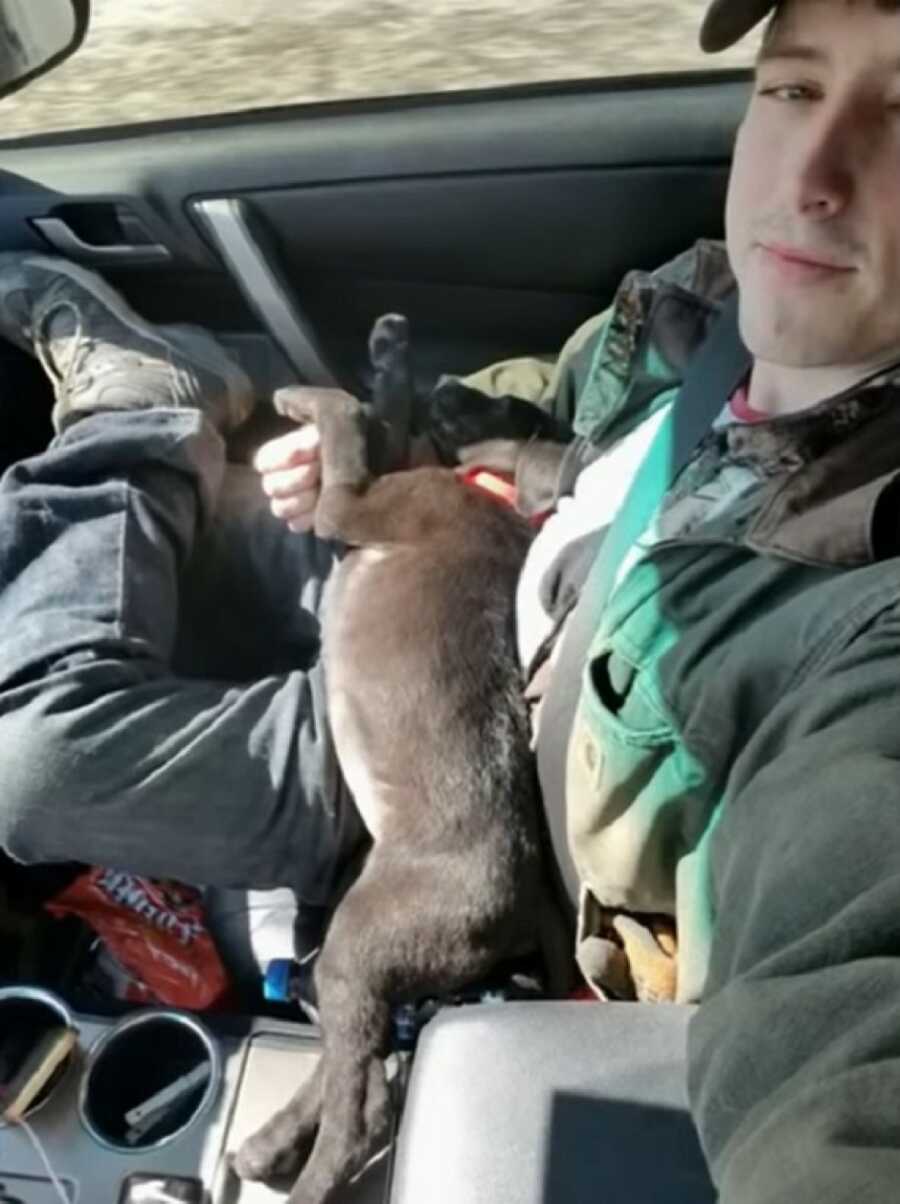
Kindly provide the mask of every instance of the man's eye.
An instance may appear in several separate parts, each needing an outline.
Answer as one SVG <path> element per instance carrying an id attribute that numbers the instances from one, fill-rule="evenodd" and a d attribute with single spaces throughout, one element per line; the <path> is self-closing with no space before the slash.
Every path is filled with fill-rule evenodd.
<path id="1" fill-rule="evenodd" d="M 799 101 L 811 101 L 817 99 L 817 91 L 809 85 L 801 84 L 784 84 L 782 85 L 770 85 L 758 89 L 758 95 L 772 98 L 776 100 L 792 102 Z"/>

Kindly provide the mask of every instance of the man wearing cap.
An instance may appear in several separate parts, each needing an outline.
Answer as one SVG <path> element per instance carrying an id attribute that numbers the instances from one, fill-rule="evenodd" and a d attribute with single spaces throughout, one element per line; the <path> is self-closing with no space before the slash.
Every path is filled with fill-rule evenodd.
<path id="1" fill-rule="evenodd" d="M 900 1178 L 900 1139 L 895 1121 L 900 1101 L 900 978 L 896 918 L 900 911 L 900 559 L 900 5 L 894 0 L 713 0 L 700 33 L 705 50 L 723 50 L 767 17 L 752 97 L 737 137 L 726 206 L 727 244 L 703 243 L 654 273 L 627 276 L 611 309 L 577 333 L 546 380 L 535 363 L 497 365 L 474 382 L 497 392 L 525 392 L 573 421 L 578 438 L 555 463 L 555 513 L 535 542 L 520 585 L 519 614 L 526 661 L 567 614 L 591 532 L 635 505 L 626 487 L 638 474 L 651 505 L 616 569 L 611 592 L 596 557 L 551 653 L 537 736 L 538 766 L 558 863 L 578 910 L 577 957 L 584 976 L 601 994 L 701 1002 L 688 1039 L 691 1106 L 721 1199 L 728 1204 L 894 1198 Z M 643 473 L 711 329 L 734 300 L 746 353 L 710 373 L 712 427 L 671 482 Z M 514 463 L 523 493 L 546 505 L 547 449 L 531 447 Z"/>
<path id="2" fill-rule="evenodd" d="M 900 559 L 900 5 L 894 0 L 785 0 L 765 28 L 751 101 L 738 134 L 726 205 L 727 246 L 705 242 L 655 273 L 627 276 L 610 312 L 577 334 L 539 399 L 572 417 L 578 437 L 562 459 L 556 480 L 557 511 L 535 543 L 519 592 L 525 633 L 535 570 L 552 560 L 543 547 L 565 525 L 573 537 L 613 519 L 639 466 L 649 463 L 668 415 L 715 319 L 737 292 L 739 328 L 749 359 L 717 373 L 711 428 L 672 483 L 642 477 L 646 492 L 660 491 L 605 591 L 597 557 L 550 660 L 553 667 L 538 730 L 538 764 L 559 864 L 579 909 L 577 955 L 584 976 L 604 993 L 701 1002 L 688 1042 L 691 1104 L 720 1198 L 727 1203 L 895 1198 L 900 1176 L 900 1140 L 895 1120 L 900 1099 L 900 978 L 896 918 L 900 911 Z M 772 3 L 713 0 L 700 35 L 706 50 L 723 50 L 770 13 Z M 542 580 L 546 633 L 572 593 L 563 554 Z M 541 494 L 543 452 L 522 453 L 515 467 L 523 487 Z M 515 391 L 514 364 L 492 370 L 481 383 Z"/>
<path id="3" fill-rule="evenodd" d="M 900 462 L 900 4 L 895 0 L 783 0 L 713 0 L 700 33 L 705 50 L 724 49 L 768 16 L 752 99 L 738 134 L 726 208 L 727 245 L 705 241 L 656 272 L 629 274 L 610 308 L 575 334 L 554 365 L 511 360 L 469 379 L 484 392 L 524 395 L 574 424 L 574 444 L 467 448 L 467 458 L 514 467 L 523 499 L 556 508 L 531 550 L 518 593 L 520 647 L 536 708 L 537 757 L 554 847 L 578 915 L 577 960 L 600 995 L 701 1002 L 689 1040 L 691 1104 L 721 1199 L 727 1204 L 893 1198 L 900 1178 Z M 55 383 L 57 438 L 47 452 L 11 469 L 0 487 L 0 845 L 23 861 L 81 860 L 215 885 L 297 885 L 302 901 L 325 905 L 362 832 L 337 772 L 324 721 L 322 676 L 312 629 L 333 553 L 307 537 L 318 490 L 317 434 L 309 427 L 264 445 L 257 458 L 268 510 L 243 500 L 240 522 L 227 510 L 222 436 L 250 412 L 249 383 L 205 332 L 148 325 L 96 276 L 58 260 L 17 255 L 0 258 L 0 331 L 39 356 Z M 309 665 L 233 682 L 185 673 L 175 644 L 180 572 L 200 563 L 219 596 L 243 529 L 245 572 L 271 584 L 265 633 L 298 621 L 290 654 L 306 643 Z M 699 352 L 735 297 L 744 353 L 709 381 L 714 417 L 679 471 L 631 492 L 686 398 L 697 397 Z M 603 531 L 642 493 L 650 504 L 602 589 L 597 571 Z"/>

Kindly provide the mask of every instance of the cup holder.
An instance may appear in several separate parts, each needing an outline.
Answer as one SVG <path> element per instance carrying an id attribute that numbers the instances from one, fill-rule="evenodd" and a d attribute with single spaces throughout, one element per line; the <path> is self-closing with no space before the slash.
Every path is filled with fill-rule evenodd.
<path id="1" fill-rule="evenodd" d="M 84 1127 L 100 1145 L 122 1152 L 139 1152 L 159 1148 L 178 1138 L 212 1103 L 222 1082 L 222 1067 L 218 1047 L 203 1025 L 191 1016 L 176 1012 L 152 1011 L 128 1016 L 103 1035 L 91 1049 L 80 1087 L 79 1112 Z"/>
<path id="2" fill-rule="evenodd" d="M 0 1088 L 7 1088 L 14 1083 L 29 1061 L 34 1058 L 42 1043 L 52 1031 L 62 1028 L 74 1029 L 72 1016 L 64 1002 L 50 992 L 39 988 L 21 987 L 0 988 Z M 48 1102 L 59 1086 L 76 1057 L 76 1050 L 71 1048 L 24 1112 L 26 1118 L 30 1117 Z M 0 1129 L 6 1123 L 0 1118 Z"/>

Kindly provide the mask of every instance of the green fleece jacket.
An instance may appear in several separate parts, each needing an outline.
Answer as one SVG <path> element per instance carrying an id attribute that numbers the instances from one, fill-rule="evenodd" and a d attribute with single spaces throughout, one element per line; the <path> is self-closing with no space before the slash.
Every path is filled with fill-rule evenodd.
<path id="1" fill-rule="evenodd" d="M 872 740 L 877 715 L 900 678 L 900 572 L 895 481 L 900 470 L 900 370 L 877 377 L 799 414 L 750 425 L 725 424 L 710 432 L 661 505 L 654 532 L 617 585 L 587 652 L 581 695 L 569 745 L 565 803 L 570 847 L 582 885 L 578 944 L 582 969 L 601 988 L 589 954 L 593 940 L 609 929 L 609 913 L 673 917 L 678 932 L 677 1000 L 697 1001 L 705 991 L 719 898 L 709 854 L 721 817 L 768 781 L 789 807 L 791 790 L 853 795 L 885 754 L 900 758 L 900 726 L 890 751 Z M 562 459 L 555 490 L 565 493 L 580 470 L 676 395 L 688 363 L 734 283 L 722 244 L 703 242 L 656 273 L 630 273 L 609 309 L 578 332 L 555 364 L 513 361 L 470 379 L 482 388 L 525 394 L 573 422 L 578 437 Z M 724 511 L 695 506 L 727 472 L 750 472 L 755 485 Z"/>

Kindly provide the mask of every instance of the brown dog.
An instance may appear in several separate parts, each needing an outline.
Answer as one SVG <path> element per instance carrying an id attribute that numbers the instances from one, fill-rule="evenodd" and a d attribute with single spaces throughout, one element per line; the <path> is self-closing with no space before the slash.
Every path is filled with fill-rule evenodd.
<path id="1" fill-rule="evenodd" d="M 370 344 L 376 375 L 376 422 L 367 421 L 362 405 L 347 394 L 286 390 L 275 399 L 280 411 L 318 424 L 321 433 L 322 489 L 314 521 L 317 536 L 343 541 L 349 549 L 330 585 L 323 638 L 330 716 L 339 763 L 373 841 L 363 868 L 333 914 L 315 971 L 324 1054 L 312 1079 L 279 1114 L 243 1145 L 234 1163 L 239 1174 L 252 1179 L 299 1174 L 289 1204 L 324 1204 L 336 1187 L 358 1171 L 387 1137 L 391 1112 L 384 1067 L 392 1003 L 448 993 L 485 975 L 497 962 L 535 946 L 544 884 L 536 781 L 514 632 L 514 590 L 532 533 L 523 519 L 505 505 L 461 484 L 451 468 L 423 468 L 373 478 L 369 465 L 374 431 L 380 458 L 393 465 L 403 459 L 411 408 L 405 320 L 393 316 L 378 321 Z"/>

